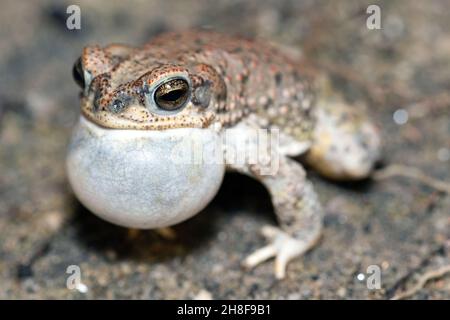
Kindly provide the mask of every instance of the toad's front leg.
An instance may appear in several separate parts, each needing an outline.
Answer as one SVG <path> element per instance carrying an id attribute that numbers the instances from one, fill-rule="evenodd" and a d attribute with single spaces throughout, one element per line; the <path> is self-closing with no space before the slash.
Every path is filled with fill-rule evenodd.
<path id="1" fill-rule="evenodd" d="M 239 171 L 255 178 L 263 183 L 270 193 L 280 227 L 266 226 L 261 229 L 262 233 L 269 243 L 246 258 L 243 263 L 245 267 L 252 268 L 270 258 L 275 258 L 275 276 L 279 279 L 284 278 L 286 267 L 289 261 L 303 254 L 315 244 L 321 235 L 322 221 L 322 209 L 317 196 L 310 181 L 307 180 L 305 171 L 300 164 L 289 158 L 280 155 L 278 170 L 274 170 L 268 175 L 262 175 L 261 172 L 268 172 L 260 165 L 251 165 L 235 168 Z"/>

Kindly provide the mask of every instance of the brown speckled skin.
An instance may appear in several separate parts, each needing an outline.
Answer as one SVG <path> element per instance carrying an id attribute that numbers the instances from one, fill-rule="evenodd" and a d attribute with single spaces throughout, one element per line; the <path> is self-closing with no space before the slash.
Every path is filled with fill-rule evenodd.
<path id="1" fill-rule="evenodd" d="M 375 128 L 365 116 L 328 92 L 322 90 L 318 96 L 318 108 L 316 108 L 308 70 L 285 54 L 269 44 L 208 32 L 191 32 L 162 34 L 139 49 L 115 44 L 104 48 L 94 46 L 85 48 L 82 58 L 85 81 L 91 84 L 85 87 L 82 99 L 82 114 L 91 121 L 105 128 L 126 129 L 161 130 L 176 128 L 207 128 L 216 124 L 213 128 L 276 128 L 280 130 L 280 146 L 275 157 L 267 164 L 248 164 L 239 167 L 227 160 L 227 168 L 246 174 L 262 182 L 270 193 L 280 228 L 266 227 L 261 231 L 270 243 L 244 260 L 246 267 L 253 267 L 270 258 L 275 257 L 275 274 L 279 279 L 284 277 L 287 263 L 294 258 L 301 255 L 314 245 L 320 237 L 322 225 L 322 209 L 317 196 L 301 164 L 289 158 L 307 152 L 306 159 L 310 165 L 326 176 L 338 179 L 359 179 L 368 176 L 378 156 L 379 139 Z M 191 86 L 189 102 L 179 110 L 168 114 L 152 108 L 150 93 L 164 81 L 177 76 L 183 77 Z M 269 175 L 260 174 L 266 166 L 278 160 L 279 170 Z"/>
<path id="2" fill-rule="evenodd" d="M 82 113 L 97 124 L 110 128 L 158 130 L 182 127 L 206 127 L 218 121 L 225 127 L 231 126 L 250 113 L 261 115 L 268 121 L 267 125 L 277 125 L 288 133 L 302 140 L 310 139 L 313 123 L 312 110 L 313 104 L 313 95 L 301 66 L 274 47 L 268 44 L 211 32 L 192 32 L 168 33 L 155 38 L 140 48 L 113 45 L 103 48 L 92 46 L 84 49 L 82 59 L 84 70 L 90 74 L 92 81 L 82 100 Z M 160 115 L 149 112 L 144 104 L 144 86 L 150 87 L 158 80 L 180 72 L 186 73 L 192 81 L 192 99 L 183 110 L 173 115 Z M 196 92 L 202 85 L 211 91 L 211 100 L 208 106 L 200 105 L 196 99 Z M 120 113 L 112 113 L 108 107 L 118 98 L 128 100 L 128 107 Z"/>

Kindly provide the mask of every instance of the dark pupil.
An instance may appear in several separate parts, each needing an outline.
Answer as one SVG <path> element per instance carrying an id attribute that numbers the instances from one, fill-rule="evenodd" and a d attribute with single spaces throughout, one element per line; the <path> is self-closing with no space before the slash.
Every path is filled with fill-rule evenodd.
<path id="1" fill-rule="evenodd" d="M 180 79 L 176 79 L 163 84 L 156 90 L 155 95 L 155 101 L 158 106 L 163 109 L 168 110 L 176 110 L 184 105 L 188 97 L 188 85 L 186 81 Z"/>
<path id="2" fill-rule="evenodd" d="M 175 90 L 173 90 L 168 93 L 165 94 L 161 96 L 160 95 L 160 99 L 164 100 L 168 102 L 175 102 L 179 99 L 185 94 L 185 90 L 179 89 Z"/>
<path id="3" fill-rule="evenodd" d="M 84 88 L 85 84 L 84 77 L 83 69 L 82 68 L 81 57 L 77 59 L 73 66 L 72 73 L 72 74 L 75 81 L 81 88 Z"/>

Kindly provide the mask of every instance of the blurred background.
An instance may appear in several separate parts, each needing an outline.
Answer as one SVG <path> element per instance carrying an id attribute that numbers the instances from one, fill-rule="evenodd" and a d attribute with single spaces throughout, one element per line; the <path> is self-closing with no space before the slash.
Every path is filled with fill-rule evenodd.
<path id="1" fill-rule="evenodd" d="M 72 79 L 71 68 L 85 44 L 119 42 L 138 46 L 162 31 L 204 28 L 261 38 L 299 51 L 313 64 L 332 78 L 334 86 L 349 102 L 366 106 L 382 132 L 384 147 L 384 164 L 403 164 L 420 169 L 425 175 L 450 181 L 450 34 L 450 1 L 302 1 L 298 0 L 132 1 L 7 1 L 2 1 L 0 16 L 0 298 L 153 299 L 231 298 L 300 299 L 387 299 L 414 285 L 421 275 L 450 263 L 450 196 L 417 181 L 400 177 L 350 184 L 335 184 L 310 173 L 326 211 L 324 236 L 318 246 L 304 257 L 290 263 L 286 280 L 276 281 L 273 275 L 273 263 L 269 262 L 249 272 L 240 267 L 241 260 L 265 242 L 258 232 L 262 225 L 275 222 L 270 200 L 264 188 L 248 178 L 228 175 L 216 199 L 198 216 L 175 227 L 176 239 L 165 239 L 152 231 L 136 232 L 114 226 L 95 217 L 76 200 L 70 190 L 64 171 L 65 153 L 71 130 L 79 115 L 78 88 Z M 411 298 L 450 299 L 450 277 L 441 277 L 428 283 Z M 81 30 L 67 30 L 66 7 L 76 3 L 81 9 Z M 79 266 L 84 287 L 73 290 L 66 288 L 67 268 L 70 264 Z M 368 30 L 366 9 L 370 3 L 381 7 L 381 30 Z M 382 287 L 378 290 L 368 290 L 366 269 L 371 264 L 382 269 Z"/>

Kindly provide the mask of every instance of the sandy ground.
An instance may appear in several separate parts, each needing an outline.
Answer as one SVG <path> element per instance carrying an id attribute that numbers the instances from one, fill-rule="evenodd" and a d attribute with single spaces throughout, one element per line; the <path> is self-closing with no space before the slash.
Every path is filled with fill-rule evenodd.
<path id="1" fill-rule="evenodd" d="M 249 272 L 240 267 L 241 259 L 265 243 L 258 231 L 263 224 L 274 223 L 274 214 L 266 191 L 255 181 L 236 175 L 228 175 L 216 199 L 196 217 L 175 227 L 177 239 L 168 240 L 151 231 L 136 233 L 99 220 L 78 202 L 70 191 L 64 169 L 65 152 L 71 130 L 78 117 L 78 89 L 71 77 L 72 65 L 86 43 L 124 42 L 139 45 L 158 32 L 197 27 L 261 37 L 288 47 L 295 47 L 332 77 L 336 90 L 342 91 L 348 101 L 365 106 L 382 130 L 384 146 L 384 165 L 399 164 L 416 167 L 428 176 L 450 181 L 450 128 L 449 119 L 450 97 L 450 3 L 446 1 L 377 1 L 382 9 L 382 30 L 366 29 L 366 4 L 362 1 L 154 1 L 125 3 L 108 1 L 78 1 L 82 11 L 82 30 L 70 31 L 65 28 L 65 10 L 70 1 L 1 1 L 0 22 L 0 298 L 127 298 L 149 299 L 192 298 L 205 291 L 214 298 L 327 299 L 387 299 L 415 285 L 421 275 L 450 263 L 450 196 L 414 180 L 399 177 L 353 184 L 336 184 L 309 173 L 326 209 L 324 236 L 318 246 L 304 257 L 290 263 L 285 281 L 275 280 L 271 261 Z M 421 299 L 450 298 L 450 276 L 443 276 L 430 281 L 410 298 Z M 85 289 L 71 290 L 66 287 L 68 265 L 79 265 Z M 369 290 L 363 277 L 369 264 L 381 267 L 381 289 Z M 397 124 L 392 115 L 401 108 L 410 116 L 405 124 Z"/>

